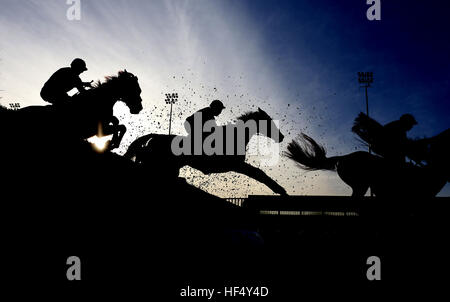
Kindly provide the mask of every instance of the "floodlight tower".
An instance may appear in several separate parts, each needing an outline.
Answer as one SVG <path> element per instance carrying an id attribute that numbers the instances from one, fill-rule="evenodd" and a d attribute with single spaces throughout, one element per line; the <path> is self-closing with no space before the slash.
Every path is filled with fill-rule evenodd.
<path id="1" fill-rule="evenodd" d="M 10 103 L 9 105 L 12 110 L 19 110 L 21 106 L 20 103 Z"/>
<path id="2" fill-rule="evenodd" d="M 171 93 L 167 94 L 164 95 L 166 95 L 166 99 L 165 100 L 166 104 L 170 104 L 170 112 L 169 129 L 169 136 L 171 133 L 171 128 L 172 114 L 172 110 L 173 104 L 175 104 L 178 100 L 178 93 Z"/>
<path id="3" fill-rule="evenodd" d="M 368 94 L 368 89 L 373 82 L 373 72 L 358 72 L 358 81 L 361 86 L 359 87 L 364 87 L 365 89 L 366 110 L 366 114 L 369 118 L 369 113 Z M 369 143 L 368 150 L 369 154 L 371 154 L 371 147 Z M 374 197 L 373 196 L 373 193 L 371 189 L 370 190 L 370 196 Z"/>
<path id="4" fill-rule="evenodd" d="M 368 87 L 370 87 L 370 84 L 373 83 L 373 72 L 358 72 L 358 82 L 362 85 L 359 87 L 363 87 L 365 88 L 366 106 L 366 113 L 368 117 L 369 115 L 368 94 Z"/>

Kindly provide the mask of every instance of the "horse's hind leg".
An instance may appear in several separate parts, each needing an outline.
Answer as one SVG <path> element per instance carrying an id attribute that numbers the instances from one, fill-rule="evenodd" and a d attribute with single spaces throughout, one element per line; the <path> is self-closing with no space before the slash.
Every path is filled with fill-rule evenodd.
<path id="1" fill-rule="evenodd" d="M 271 178 L 264 172 L 258 168 L 255 167 L 247 163 L 243 162 L 242 162 L 233 169 L 231 170 L 245 175 L 246 175 L 264 184 L 270 188 L 273 192 L 283 195 L 287 195 L 287 194 L 286 190 Z"/>
<path id="2" fill-rule="evenodd" d="M 336 171 L 341 180 L 352 188 L 352 197 L 357 198 L 363 198 L 369 188 L 366 171 L 364 169 L 364 165 L 355 161 L 353 158 L 348 157 L 338 162 Z"/>

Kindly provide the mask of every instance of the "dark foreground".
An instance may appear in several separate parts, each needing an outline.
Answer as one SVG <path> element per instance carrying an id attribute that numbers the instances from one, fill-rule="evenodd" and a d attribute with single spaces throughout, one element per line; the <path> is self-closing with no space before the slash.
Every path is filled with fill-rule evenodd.
<path id="1" fill-rule="evenodd" d="M 200 191 L 179 179 L 158 179 L 158 167 L 139 167 L 113 154 L 97 154 L 84 149 L 73 153 L 55 156 L 30 157 L 26 159 L 6 161 L 3 166 L 1 205 L 2 239 L 1 245 L 3 288 L 13 290 L 16 295 L 63 291 L 68 295 L 96 293 L 104 297 L 128 296 L 165 297 L 161 302 L 179 297 L 184 288 L 215 288 L 216 292 L 227 287 L 266 287 L 271 298 L 302 297 L 312 291 L 317 295 L 330 294 L 329 289 L 338 285 L 340 290 L 332 295 L 361 289 L 371 293 L 389 288 L 404 289 L 411 293 L 418 289 L 413 285 L 448 281 L 449 262 L 448 231 L 448 198 L 425 200 L 355 200 L 339 197 L 251 197 L 241 208 Z M 81 281 L 68 281 L 66 276 L 68 256 L 78 256 L 81 260 Z M 378 256 L 381 260 L 381 281 L 369 281 L 366 276 L 368 256 Z M 222 291 L 213 299 L 232 299 Z M 290 212 L 263 212 L 277 215 L 260 214 L 260 210 Z"/>

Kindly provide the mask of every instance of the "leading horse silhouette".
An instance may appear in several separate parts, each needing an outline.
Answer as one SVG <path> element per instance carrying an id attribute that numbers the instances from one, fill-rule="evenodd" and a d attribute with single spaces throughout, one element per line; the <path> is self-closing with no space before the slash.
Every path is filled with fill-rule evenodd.
<path id="1" fill-rule="evenodd" d="M 199 170 L 205 174 L 218 173 L 235 172 L 246 175 L 266 185 L 276 193 L 286 195 L 285 189 L 259 169 L 245 162 L 245 153 L 241 154 L 235 153 L 231 155 L 191 155 L 187 154 L 175 155 L 172 149 L 172 142 L 176 139 L 183 138 L 175 135 L 150 134 L 137 138 L 130 146 L 124 156 L 128 158 L 135 158 L 135 161 L 143 165 L 159 179 L 166 177 L 174 178 L 178 177 L 179 169 L 186 165 Z M 238 118 L 238 122 L 245 123 L 249 121 L 255 121 L 256 127 L 247 127 L 242 134 L 246 137 L 241 137 L 233 136 L 233 141 L 227 141 L 227 136 L 223 135 L 223 150 L 227 150 L 227 143 L 237 147 L 239 141 L 243 141 L 245 151 L 250 140 L 254 135 L 261 134 L 273 139 L 277 143 L 282 141 L 284 137 L 277 126 L 269 115 L 259 108 L 254 112 L 248 112 Z M 229 127 L 233 127 L 233 125 L 227 125 L 219 127 L 225 134 Z M 268 125 L 264 129 L 260 128 L 262 124 Z M 221 154 L 228 154 L 224 152 Z"/>
<path id="2" fill-rule="evenodd" d="M 138 78 L 125 70 L 119 72 L 117 76 L 108 76 L 103 84 L 99 80 L 93 88 L 82 93 L 74 95 L 71 102 L 63 105 L 31 106 L 16 110 L 0 110 L 1 122 L 0 120 L 1 131 L 0 135 L 8 137 L 20 145 L 23 140 L 30 139 L 42 147 L 46 144 L 55 142 L 59 144 L 85 139 L 95 135 L 106 135 L 115 134 L 111 147 L 117 147 L 126 129 L 118 123 L 118 119 L 113 116 L 113 107 L 117 101 L 122 101 L 128 106 L 131 114 L 138 114 L 142 109 L 141 90 L 138 83 Z M 26 147 L 30 148 L 32 144 L 28 143 Z"/>
<path id="3" fill-rule="evenodd" d="M 327 170 L 336 171 L 341 179 L 352 188 L 354 197 L 360 197 L 364 196 L 369 187 L 377 197 L 403 197 L 407 196 L 414 197 L 434 197 L 450 179 L 450 159 L 448 155 L 450 150 L 450 128 L 435 137 L 412 141 L 410 155 L 418 161 L 426 161 L 427 165 L 420 167 L 409 164 L 402 166 L 396 166 L 379 156 L 360 151 L 342 156 L 327 157 L 325 149 L 310 137 L 302 133 L 297 140 L 293 140 L 288 146 L 285 155 L 297 163 L 301 168 L 309 171 L 318 170 Z"/>

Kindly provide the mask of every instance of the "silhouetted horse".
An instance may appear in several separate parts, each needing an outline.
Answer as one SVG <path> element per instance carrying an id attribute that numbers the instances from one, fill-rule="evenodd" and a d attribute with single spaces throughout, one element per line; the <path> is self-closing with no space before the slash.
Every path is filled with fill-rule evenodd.
<path id="1" fill-rule="evenodd" d="M 239 133 L 236 129 L 235 125 L 227 125 L 219 127 L 224 133 L 233 129 L 235 135 L 231 136 L 233 141 L 227 141 L 226 135 L 223 135 L 223 150 L 227 149 L 227 144 L 233 144 L 235 152 L 229 155 L 225 151 L 221 153 L 224 155 L 191 155 L 187 154 L 175 155 L 172 149 L 172 143 L 175 139 L 179 140 L 184 137 L 174 135 L 150 134 L 140 137 L 133 142 L 124 156 L 128 158 L 135 158 L 135 161 L 146 166 L 151 173 L 161 177 L 164 175 L 170 177 L 178 177 L 179 169 L 186 165 L 199 170 L 205 174 L 217 173 L 236 172 L 246 175 L 266 185 L 276 193 L 285 195 L 286 191 L 276 182 L 268 176 L 261 170 L 245 162 L 245 153 L 247 150 L 247 144 L 254 135 L 261 134 L 266 136 L 272 139 L 276 142 L 281 142 L 284 137 L 277 126 L 269 115 L 259 108 L 254 112 L 249 112 L 243 115 L 238 118 L 238 123 L 246 123 L 253 120 L 256 127 L 245 128 L 245 132 Z M 243 142 L 243 154 L 236 153 L 239 140 Z M 260 127 L 265 124 L 264 129 Z"/>
<path id="2" fill-rule="evenodd" d="M 410 164 L 400 166 L 393 165 L 382 157 L 359 151 L 344 156 L 326 157 L 326 150 L 306 134 L 302 134 L 288 145 L 285 155 L 297 163 L 303 170 L 327 170 L 336 171 L 342 180 L 353 189 L 353 197 L 360 197 L 364 196 L 369 187 L 376 196 L 383 196 L 390 197 L 394 196 L 403 197 L 407 196 L 414 197 L 434 197 L 450 179 L 450 171 L 449 167 L 450 161 L 449 153 L 450 131 L 446 130 L 436 137 L 415 141 L 413 148 L 417 160 L 424 160 L 428 162 L 427 166 L 421 167 Z"/>
<path id="3" fill-rule="evenodd" d="M 104 135 L 117 134 L 114 139 L 113 144 L 117 147 L 125 131 L 124 126 L 118 124 L 118 120 L 113 115 L 113 107 L 117 101 L 122 101 L 129 107 L 131 114 L 138 114 L 142 109 L 142 100 L 140 96 L 141 90 L 138 83 L 138 78 L 125 70 L 118 73 L 118 76 L 107 77 L 104 83 L 97 82 L 92 89 L 73 96 L 70 104 L 42 106 L 29 106 L 15 111 L 11 110 L 1 110 L 1 136 L 6 135 L 20 144 L 22 140 L 30 140 L 44 148 L 46 143 L 62 144 L 66 142 L 88 138 L 94 135 Z M 27 147 L 33 147 L 32 143 L 28 143 Z"/>

